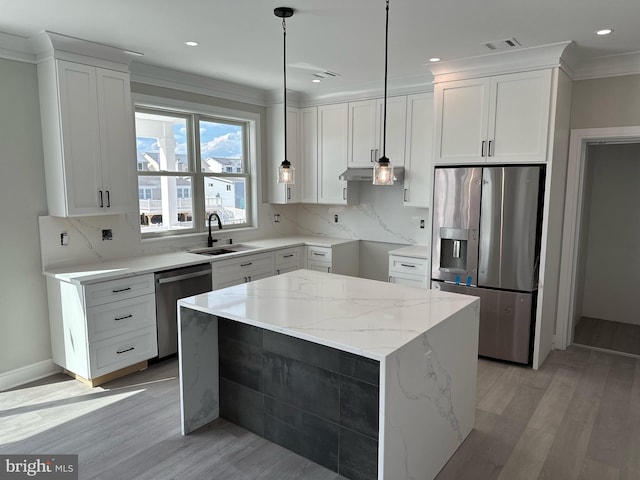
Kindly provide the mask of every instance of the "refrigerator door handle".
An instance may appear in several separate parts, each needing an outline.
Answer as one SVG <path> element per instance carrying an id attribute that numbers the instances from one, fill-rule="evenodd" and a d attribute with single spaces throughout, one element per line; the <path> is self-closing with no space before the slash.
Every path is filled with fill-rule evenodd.
<path id="1" fill-rule="evenodd" d="M 455 240 L 453 243 L 453 250 L 452 254 L 453 258 L 460 258 L 460 244 L 461 246 L 460 240 Z"/>

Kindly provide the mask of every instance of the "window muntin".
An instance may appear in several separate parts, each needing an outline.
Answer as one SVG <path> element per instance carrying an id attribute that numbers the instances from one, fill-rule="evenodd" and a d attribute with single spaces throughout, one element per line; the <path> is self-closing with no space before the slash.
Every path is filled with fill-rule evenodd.
<path id="1" fill-rule="evenodd" d="M 141 233 L 145 236 L 198 232 L 207 230 L 206 220 L 210 213 L 217 213 L 225 226 L 242 227 L 249 225 L 251 217 L 248 210 L 248 191 L 250 179 L 247 143 L 248 122 L 223 119 L 193 113 L 177 112 L 139 107 L 136 111 L 136 134 Z"/>

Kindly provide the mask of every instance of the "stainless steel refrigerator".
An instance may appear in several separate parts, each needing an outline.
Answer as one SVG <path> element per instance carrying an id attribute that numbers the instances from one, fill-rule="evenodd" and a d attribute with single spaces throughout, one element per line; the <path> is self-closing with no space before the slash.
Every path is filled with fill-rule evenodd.
<path id="1" fill-rule="evenodd" d="M 434 184 L 432 259 L 432 288 L 477 296 L 481 298 L 480 315 L 479 355 L 526 364 L 531 364 L 539 263 L 542 195 L 544 183 L 544 166 L 491 166 L 487 167 L 452 167 L 435 169 Z"/>

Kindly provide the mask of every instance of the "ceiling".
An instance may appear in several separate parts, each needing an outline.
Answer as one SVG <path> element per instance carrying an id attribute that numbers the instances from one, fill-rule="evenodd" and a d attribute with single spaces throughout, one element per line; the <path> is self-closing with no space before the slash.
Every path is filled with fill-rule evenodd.
<path id="1" fill-rule="evenodd" d="M 0 32 L 25 37 L 47 30 L 143 53 L 133 61 L 218 79 L 271 91 L 282 89 L 282 21 L 273 14 L 274 7 L 291 6 L 296 12 L 287 22 L 287 76 L 289 89 L 301 92 L 366 88 L 383 83 L 385 0 L 192 0 L 108 0 L 0 0 Z M 490 54 L 484 43 L 514 38 L 525 48 L 573 40 L 579 55 L 585 59 L 640 52 L 639 4 L 637 0 L 446 0 L 390 0 L 389 36 L 389 86 L 409 82 L 431 81 L 429 58 L 436 56 L 445 61 Z M 313 74 L 326 69 L 340 75 L 312 84 Z M 593 32 L 602 28 L 613 28 L 613 35 L 597 37 Z M 190 40 L 200 42 L 199 47 L 188 47 L 183 43 Z"/>

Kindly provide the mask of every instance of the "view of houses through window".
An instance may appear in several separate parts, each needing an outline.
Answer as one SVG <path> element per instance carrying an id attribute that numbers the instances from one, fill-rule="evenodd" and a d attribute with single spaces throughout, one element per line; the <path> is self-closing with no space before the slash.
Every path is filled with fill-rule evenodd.
<path id="1" fill-rule="evenodd" d="M 217 213 L 225 226 L 244 226 L 248 224 L 248 210 L 247 193 L 250 179 L 246 151 L 247 127 L 245 123 L 218 119 L 203 115 L 141 108 L 136 108 L 136 132 L 138 185 L 141 230 L 143 234 L 182 233 L 205 231 L 208 214 Z"/>

